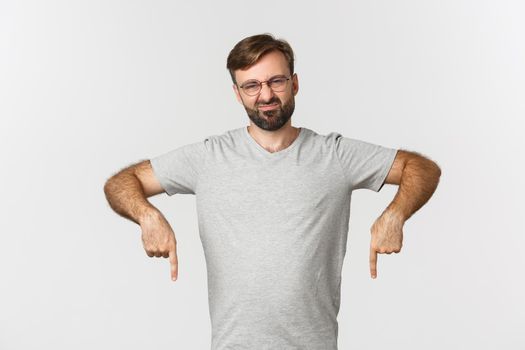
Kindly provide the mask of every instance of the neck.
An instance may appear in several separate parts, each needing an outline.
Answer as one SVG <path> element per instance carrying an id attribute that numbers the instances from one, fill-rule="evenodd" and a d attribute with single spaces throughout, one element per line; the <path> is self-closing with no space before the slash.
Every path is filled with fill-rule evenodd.
<path id="1" fill-rule="evenodd" d="M 282 150 L 286 148 L 293 143 L 298 136 L 300 132 L 300 128 L 293 127 L 289 122 L 281 128 L 277 130 L 273 131 L 269 131 L 262 129 L 258 127 L 254 124 L 250 122 L 250 126 L 248 126 L 248 132 L 255 140 L 259 144 L 269 152 L 273 153 Z"/>

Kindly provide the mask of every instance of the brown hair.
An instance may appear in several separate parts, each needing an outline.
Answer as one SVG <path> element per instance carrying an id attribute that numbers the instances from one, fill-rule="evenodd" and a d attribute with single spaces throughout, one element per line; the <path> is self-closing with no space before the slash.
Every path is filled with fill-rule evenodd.
<path id="1" fill-rule="evenodd" d="M 281 51 L 284 55 L 288 63 L 290 74 L 294 74 L 294 54 L 290 45 L 284 39 L 275 39 L 273 35 L 266 33 L 243 38 L 244 39 L 237 43 L 228 55 L 226 68 L 229 70 L 233 83 L 236 84 L 235 75 L 235 71 L 239 69 L 244 69 L 248 68 L 254 64 L 265 54 L 275 50 Z"/>

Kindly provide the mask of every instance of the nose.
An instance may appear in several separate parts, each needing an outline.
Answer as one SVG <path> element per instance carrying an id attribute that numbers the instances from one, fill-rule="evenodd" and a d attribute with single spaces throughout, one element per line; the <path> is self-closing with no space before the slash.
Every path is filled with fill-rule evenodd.
<path id="1" fill-rule="evenodd" d="M 269 87 L 267 83 L 263 83 L 261 87 L 261 90 L 259 94 L 259 100 L 262 101 L 269 101 L 274 97 L 274 93 L 272 89 Z"/>

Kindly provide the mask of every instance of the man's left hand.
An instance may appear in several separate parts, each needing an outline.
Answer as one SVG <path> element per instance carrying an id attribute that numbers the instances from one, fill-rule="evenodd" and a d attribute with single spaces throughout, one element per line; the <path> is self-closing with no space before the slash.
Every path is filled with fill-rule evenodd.
<path id="1" fill-rule="evenodd" d="M 370 260 L 370 269 L 371 277 L 375 279 L 377 276 L 377 253 L 384 254 L 390 254 L 393 252 L 397 253 L 401 251 L 403 236 L 403 230 L 404 220 L 393 212 L 387 210 L 375 221 L 371 228 Z"/>

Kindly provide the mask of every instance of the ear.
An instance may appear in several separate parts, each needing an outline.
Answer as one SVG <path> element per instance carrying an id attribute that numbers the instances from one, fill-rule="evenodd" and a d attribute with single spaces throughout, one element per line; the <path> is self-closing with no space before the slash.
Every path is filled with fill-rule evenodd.
<path id="1" fill-rule="evenodd" d="M 236 84 L 233 84 L 232 87 L 236 96 L 237 101 L 242 104 L 243 104 L 242 101 L 240 94 L 240 92 Z"/>
<path id="2" fill-rule="evenodd" d="M 292 89 L 294 96 L 298 93 L 299 88 L 299 84 L 297 75 L 295 72 L 292 77 Z"/>

